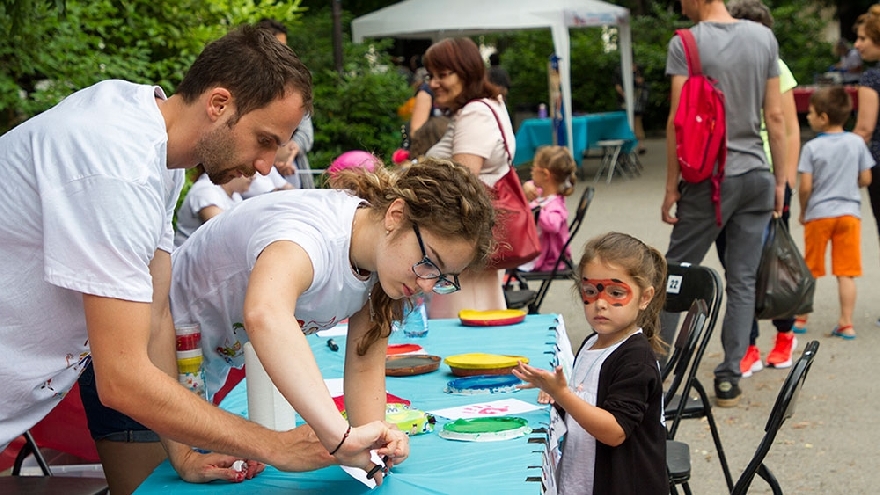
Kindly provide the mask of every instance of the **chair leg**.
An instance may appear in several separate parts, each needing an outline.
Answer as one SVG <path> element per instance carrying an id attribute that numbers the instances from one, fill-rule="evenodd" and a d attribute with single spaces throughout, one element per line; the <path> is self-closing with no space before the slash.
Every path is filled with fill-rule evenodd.
<path id="1" fill-rule="evenodd" d="M 693 386 L 694 389 L 698 394 L 703 402 L 707 421 L 710 427 L 710 431 L 717 450 L 719 461 L 721 465 L 729 491 L 733 490 L 734 485 L 723 447 L 721 441 L 719 432 L 710 407 L 709 399 L 704 388 L 699 380 L 695 380 Z"/>
<path id="2" fill-rule="evenodd" d="M 632 177 L 637 177 L 641 175 L 641 168 L 638 164 L 638 156 L 636 152 L 630 152 L 625 155 L 625 161 L 628 171 Z"/>
<path id="3" fill-rule="evenodd" d="M 606 183 L 610 184 L 612 179 L 617 162 L 620 153 L 621 147 L 619 146 L 615 146 L 613 152 L 612 150 L 612 155 L 609 161 L 609 169 L 607 177 Z"/>
<path id="4" fill-rule="evenodd" d="M 595 183 L 599 180 L 607 165 L 606 159 L 606 155 L 603 151 L 602 159 L 601 157 L 599 168 L 596 173 L 594 177 L 593 182 Z"/>
<path id="5" fill-rule="evenodd" d="M 13 466 L 12 475 L 16 476 L 20 475 L 23 462 L 29 455 L 33 454 L 37 462 L 45 476 L 52 476 L 51 470 L 30 432 L 26 431 L 23 435 L 25 438 L 26 442 L 17 455 Z"/>
<path id="6" fill-rule="evenodd" d="M 760 477 L 766 481 L 771 488 L 774 495 L 783 495 L 783 492 L 776 478 L 769 469 L 762 463 L 758 468 L 757 473 Z"/>

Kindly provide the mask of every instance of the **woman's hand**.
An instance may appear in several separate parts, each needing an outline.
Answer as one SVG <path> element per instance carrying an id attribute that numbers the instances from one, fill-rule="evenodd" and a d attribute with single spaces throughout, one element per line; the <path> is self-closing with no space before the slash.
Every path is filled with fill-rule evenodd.
<path id="1" fill-rule="evenodd" d="M 409 456 L 409 439 L 407 435 L 398 429 L 390 427 L 385 423 L 380 421 L 375 421 L 359 427 L 352 427 L 348 436 L 335 454 L 336 459 L 342 464 L 363 469 L 369 473 L 375 466 L 371 459 L 370 451 L 375 450 L 377 454 L 385 459 L 386 467 L 374 475 L 377 485 L 381 485 L 383 476 L 393 464 L 402 462 Z"/>
<path id="2" fill-rule="evenodd" d="M 216 480 L 223 480 L 236 483 L 252 478 L 264 470 L 265 464 L 252 460 L 245 460 L 219 453 L 201 453 L 187 447 L 180 449 L 169 449 L 168 452 L 171 465 L 182 479 L 191 483 L 204 483 Z"/>

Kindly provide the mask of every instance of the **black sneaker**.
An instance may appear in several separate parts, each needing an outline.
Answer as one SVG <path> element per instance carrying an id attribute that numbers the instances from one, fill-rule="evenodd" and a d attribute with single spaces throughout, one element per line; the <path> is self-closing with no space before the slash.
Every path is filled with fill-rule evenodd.
<path id="1" fill-rule="evenodd" d="M 741 397 L 741 391 L 738 385 L 733 383 L 727 379 L 720 379 L 716 378 L 714 384 L 715 393 L 717 401 L 717 405 L 720 407 L 736 407 Z"/>

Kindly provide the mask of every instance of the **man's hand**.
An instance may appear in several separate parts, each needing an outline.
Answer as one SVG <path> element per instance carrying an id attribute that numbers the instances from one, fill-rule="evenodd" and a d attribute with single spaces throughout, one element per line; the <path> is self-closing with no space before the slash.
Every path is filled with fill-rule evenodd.
<path id="1" fill-rule="evenodd" d="M 678 220 L 671 212 L 672 209 L 677 203 L 681 197 L 680 192 L 676 189 L 666 191 L 663 203 L 661 207 L 661 213 L 662 221 L 667 224 L 672 225 L 676 224 Z"/>
<path id="2" fill-rule="evenodd" d="M 169 449 L 169 460 L 181 479 L 191 483 L 204 483 L 216 480 L 224 480 L 236 483 L 252 478 L 264 470 L 265 465 L 259 462 L 251 460 L 243 460 L 236 465 L 238 458 L 218 453 L 208 453 L 204 454 L 188 448 L 183 449 Z"/>
<path id="3" fill-rule="evenodd" d="M 272 463 L 273 467 L 285 472 L 308 472 L 339 463 L 323 446 L 310 426 L 306 424 L 286 432 L 279 432 L 283 448 L 275 454 L 279 460 Z"/>

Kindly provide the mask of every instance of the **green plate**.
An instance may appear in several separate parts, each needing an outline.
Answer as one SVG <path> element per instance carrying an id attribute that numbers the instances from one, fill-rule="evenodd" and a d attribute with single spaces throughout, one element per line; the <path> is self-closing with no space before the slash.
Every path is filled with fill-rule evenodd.
<path id="1" fill-rule="evenodd" d="M 528 421 L 522 418 L 509 416 L 463 419 L 459 419 L 445 424 L 440 432 L 440 436 L 452 440 L 482 442 L 506 440 L 530 434 L 531 430 L 528 425 Z"/>

